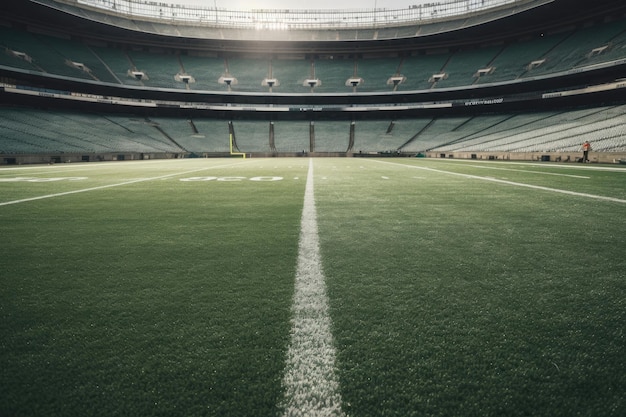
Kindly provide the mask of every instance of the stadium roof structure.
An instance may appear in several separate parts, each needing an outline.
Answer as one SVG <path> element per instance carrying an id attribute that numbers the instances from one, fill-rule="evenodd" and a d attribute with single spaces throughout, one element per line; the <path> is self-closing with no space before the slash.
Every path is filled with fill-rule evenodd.
<path id="1" fill-rule="evenodd" d="M 110 41 L 129 41 L 128 37 L 132 32 L 132 42 L 136 44 L 176 46 L 207 51 L 294 53 L 302 52 L 331 53 L 349 52 L 366 53 L 377 53 L 424 47 L 432 48 L 487 43 L 596 19 L 623 14 L 626 7 L 621 0 L 599 0 L 592 2 L 584 0 L 449 0 L 403 9 L 326 10 L 239 10 L 173 5 L 168 3 L 139 0 L 24 0 L 17 2 L 3 2 L 0 6 L 5 19 L 20 20 L 29 25 L 71 28 L 71 35 Z"/>
<path id="2" fill-rule="evenodd" d="M 503 1 L 497 6 L 442 17 L 412 20 L 397 26 L 374 23 L 363 28 L 318 28 L 268 29 L 225 27 L 213 23 L 151 16 L 133 16 L 92 4 L 106 0 L 24 0 L 0 3 L 0 26 L 96 47 L 102 51 L 118 51 L 127 67 L 130 55 L 141 54 L 152 59 L 177 56 L 214 59 L 221 75 L 207 75 L 207 70 L 175 73 L 142 72 L 142 68 L 123 68 L 116 81 L 95 80 L 82 61 L 75 59 L 59 63 L 63 71 L 57 72 L 0 65 L 1 100 L 7 104 L 22 100 L 23 104 L 42 106 L 82 106 L 87 100 L 91 109 L 103 108 L 108 111 L 136 110 L 157 111 L 161 114 L 197 112 L 217 117 L 298 117 L 311 118 L 311 112 L 326 111 L 324 117 L 366 117 L 369 112 L 407 117 L 426 112 L 479 112 L 489 107 L 488 111 L 541 106 L 547 103 L 586 104 L 623 100 L 625 58 L 620 55 L 608 62 L 590 61 L 581 66 L 564 67 L 560 70 L 510 78 L 495 82 L 477 80 L 488 77 L 495 70 L 484 62 L 471 69 L 468 84 L 452 84 L 446 73 L 437 70 L 424 74 L 430 86 L 394 89 L 394 85 L 404 83 L 407 74 L 380 72 L 385 91 L 366 91 L 371 80 L 356 73 L 356 63 L 376 62 L 379 58 L 395 62 L 432 56 L 472 55 L 473 51 L 514 46 L 513 57 L 528 44 L 527 39 L 599 27 L 608 22 L 621 33 L 626 14 L 626 4 L 621 0 L 529 0 Z M 309 77 L 298 81 L 299 91 L 285 91 L 286 79 L 268 73 L 254 78 L 260 87 L 253 91 L 241 89 L 237 74 L 230 74 L 224 62 L 249 59 L 249 66 L 264 67 L 273 59 L 299 61 L 306 68 L 295 75 Z M 326 79 L 306 69 L 315 62 L 335 75 L 348 69 L 337 90 L 330 90 Z M 105 1 L 113 5 L 125 4 L 167 7 L 167 4 L 124 0 Z M 152 79 L 162 75 L 179 83 L 176 88 L 159 85 Z M 461 0 L 453 4 L 474 4 L 474 0 Z M 76 75 L 63 75 L 70 65 Z M 155 60 L 153 68 L 161 68 L 163 60 Z"/>

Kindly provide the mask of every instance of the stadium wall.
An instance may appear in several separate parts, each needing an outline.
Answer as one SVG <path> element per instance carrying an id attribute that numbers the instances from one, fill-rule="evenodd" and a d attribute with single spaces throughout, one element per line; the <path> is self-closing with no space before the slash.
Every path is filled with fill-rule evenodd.
<path id="1" fill-rule="evenodd" d="M 624 82 L 615 81 L 623 77 L 626 61 L 622 60 L 607 65 L 568 71 L 520 80 L 499 83 L 390 93 L 279 94 L 202 91 L 185 91 L 172 89 L 136 87 L 85 80 L 0 66 L 1 81 L 0 102 L 9 105 L 17 104 L 35 108 L 65 108 L 93 112 L 134 113 L 151 116 L 203 117 L 227 120 L 359 120 L 416 117 L 430 115 L 478 114 L 488 112 L 517 111 L 534 111 L 540 109 L 563 109 L 578 106 L 595 106 L 624 102 L 623 93 Z M 382 50 L 396 55 L 447 48 L 456 48 L 471 44 L 481 46 L 486 42 L 501 42 L 543 29 L 558 30 L 572 25 L 599 24 L 611 14 L 623 15 L 626 5 L 605 0 L 583 7 L 590 12 L 576 17 L 570 8 L 556 18 L 557 6 L 564 6 L 567 2 L 557 0 L 540 9 L 547 15 L 521 13 L 464 29 L 449 28 L 446 32 L 410 38 L 396 37 L 390 40 L 371 39 L 346 42 L 342 40 L 315 40 L 304 42 L 287 42 L 286 54 L 299 54 L 306 50 L 314 55 L 335 52 L 356 55 L 379 54 Z M 77 23 L 76 39 L 83 41 L 88 38 L 105 45 L 119 45 L 123 37 L 127 46 L 135 48 L 158 47 L 167 50 L 201 49 L 206 52 L 218 48 L 226 54 L 249 52 L 237 39 L 199 41 L 160 33 L 147 33 L 106 25 L 56 9 L 47 22 L 43 20 L 47 12 L 51 12 L 50 1 L 26 1 L 15 7 L 4 4 L 0 8 L 9 12 L 0 20 L 9 21 L 11 26 L 42 33 L 62 32 L 69 22 Z M 186 153 L 172 154 L 114 154 L 2 155 L 6 163 L 76 162 L 87 160 L 125 160 L 184 157 Z M 505 154 L 452 152 L 443 154 L 448 158 L 506 159 L 557 160 L 559 155 L 536 153 Z M 602 162 L 616 162 L 623 158 L 622 154 L 612 154 L 593 161 Z M 314 156 L 369 156 L 349 153 L 313 153 Z M 298 153 L 258 153 L 254 156 L 298 156 Z M 272 49 L 275 45 L 270 41 L 262 41 L 263 48 Z M 441 153 L 426 153 L 428 157 L 441 157 Z M 414 156 L 398 152 L 395 156 Z M 541 17 L 539 24 L 530 20 Z M 128 34 L 133 34 L 130 45 Z"/>
<path id="2" fill-rule="evenodd" d="M 482 161 L 528 161 L 548 163 L 577 163 L 582 156 L 582 152 L 576 153 L 534 152 L 527 153 L 515 152 L 504 153 L 500 152 L 426 152 L 422 154 L 404 153 L 388 153 L 384 152 L 372 153 L 364 153 L 352 152 L 348 153 L 326 152 L 283 152 L 281 153 L 246 153 L 246 158 L 301 157 L 350 157 L 363 158 L 374 157 L 378 158 L 391 157 L 395 158 L 418 157 L 445 159 L 460 159 Z M 234 157 L 226 153 L 203 153 L 197 154 L 181 153 L 177 154 L 141 153 L 99 153 L 95 154 L 87 153 L 68 154 L 64 153 L 40 154 L 0 154 L 0 165 L 14 165 L 75 163 L 149 160 L 162 159 L 197 158 L 223 158 Z M 591 163 L 614 164 L 626 164 L 626 152 L 605 153 L 591 152 L 589 158 Z"/>
<path id="3" fill-rule="evenodd" d="M 8 153 L 4 154 L 0 153 L 0 165 L 16 165 L 39 164 L 80 163 L 91 162 L 132 161 L 159 159 L 176 159 L 188 156 L 183 153 L 176 154 L 172 153 L 150 153 L 116 152 L 114 153 L 56 153 L 34 154 L 20 154 Z M 217 154 L 213 157 L 219 157 Z"/>
<path id="4" fill-rule="evenodd" d="M 570 163 L 581 162 L 582 156 L 582 151 L 578 152 L 482 152 L 427 152 L 423 155 L 428 158 L 451 159 L 483 160 L 492 161 L 526 161 L 545 162 Z M 617 164 L 626 164 L 626 152 L 613 152 L 609 153 L 595 152 L 590 152 L 589 157 L 590 163 Z"/>

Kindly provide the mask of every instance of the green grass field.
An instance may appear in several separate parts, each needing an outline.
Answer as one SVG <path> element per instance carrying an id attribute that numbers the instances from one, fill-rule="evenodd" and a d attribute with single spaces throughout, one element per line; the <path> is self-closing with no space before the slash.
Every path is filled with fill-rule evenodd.
<path id="1" fill-rule="evenodd" d="M 335 370 L 345 417 L 415 416 L 626 416 L 626 170 L 617 166 L 534 164 L 424 159 L 343 159 L 313 159 L 317 222 L 336 357 Z M 283 413 L 285 361 L 290 342 L 298 249 L 309 158 L 286 159 L 205 159 L 12 167 L 0 169 L 0 224 L 2 261 L 0 299 L 0 416 L 279 416 Z"/>

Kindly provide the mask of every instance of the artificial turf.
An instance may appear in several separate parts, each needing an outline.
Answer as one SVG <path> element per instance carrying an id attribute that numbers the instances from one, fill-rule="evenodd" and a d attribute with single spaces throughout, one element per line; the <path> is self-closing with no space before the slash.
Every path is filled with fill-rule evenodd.
<path id="1" fill-rule="evenodd" d="M 315 159 L 315 192 L 323 265 L 326 276 L 344 412 L 351 416 L 573 416 L 624 416 L 625 354 L 626 203 L 592 198 L 598 195 L 626 201 L 626 170 L 599 170 L 597 166 L 569 164 L 510 164 L 407 159 L 319 159 Z M 289 333 L 300 221 L 308 160 L 298 159 L 204 160 L 80 164 L 0 169 L 0 245 L 3 262 L 0 291 L 0 416 L 158 416 L 278 416 Z M 43 183 L 24 179 L 73 178 Z M 457 174 L 507 181 L 502 183 Z M 538 190 L 513 183 L 545 187 Z M 44 196 L 49 198 L 2 204 Z M 582 194 L 564 194 L 546 188 Z"/>

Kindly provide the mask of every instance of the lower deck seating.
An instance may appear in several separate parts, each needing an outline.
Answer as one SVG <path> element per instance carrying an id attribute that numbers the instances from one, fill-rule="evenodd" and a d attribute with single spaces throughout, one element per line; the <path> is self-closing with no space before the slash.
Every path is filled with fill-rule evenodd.
<path id="1" fill-rule="evenodd" d="M 486 128 L 482 132 L 469 133 L 456 141 L 429 149 L 433 151 L 493 151 L 516 152 L 569 152 L 578 150 L 585 140 L 592 142 L 593 149 L 597 151 L 609 152 L 626 151 L 626 105 L 556 112 L 545 112 L 518 114 L 512 114 L 507 118 Z"/>
<path id="2" fill-rule="evenodd" d="M 16 108 L 0 108 L 0 152 L 5 153 L 76 153 L 147 152 L 181 152 L 181 148 L 155 128 L 155 124 L 143 118 L 128 116 L 86 114 L 74 112 L 50 111 Z"/>
<path id="3" fill-rule="evenodd" d="M 237 151 L 251 153 L 394 153 L 490 151 L 517 152 L 575 152 L 585 140 L 591 141 L 594 150 L 604 152 L 626 152 L 626 105 L 612 106 L 556 111 L 496 114 L 475 116 L 429 117 L 394 120 L 389 119 L 346 121 L 276 121 L 236 120 L 231 123 Z M 111 115 L 5 107 L 0 107 L 0 154 L 18 153 L 43 154 L 59 152 L 72 153 L 156 152 L 225 153 L 230 151 L 230 121 L 205 118 L 163 117 L 149 118 L 131 115 Z"/>

